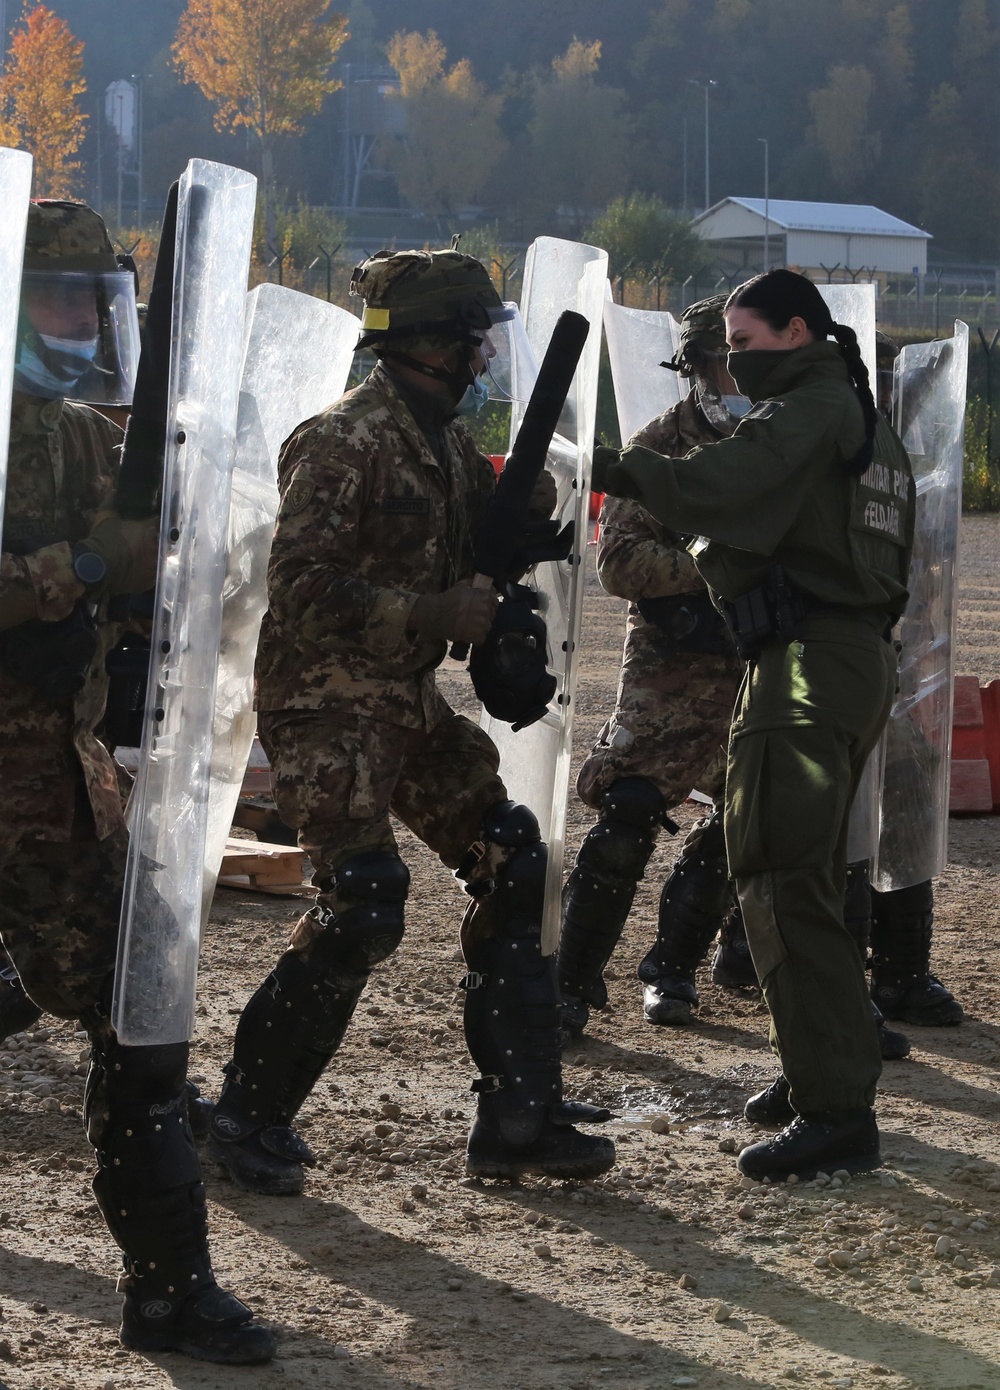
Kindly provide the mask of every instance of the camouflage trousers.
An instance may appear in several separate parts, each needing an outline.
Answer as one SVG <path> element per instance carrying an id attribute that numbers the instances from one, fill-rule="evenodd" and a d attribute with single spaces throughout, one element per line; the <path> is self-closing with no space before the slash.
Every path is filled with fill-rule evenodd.
<path id="1" fill-rule="evenodd" d="M 259 736 L 271 765 L 272 791 L 281 818 L 298 830 L 298 843 L 311 860 L 320 892 L 318 901 L 339 910 L 348 904 L 333 889 L 333 871 L 352 855 L 371 850 L 399 851 L 390 819 L 392 813 L 454 871 L 480 834 L 484 813 L 508 796 L 498 773 L 499 756 L 495 745 L 475 723 L 451 712 L 429 730 L 411 729 L 360 716 L 342 716 L 322 711 L 293 710 L 259 715 Z M 307 947 L 315 917 L 307 913 L 293 936 L 293 946 Z"/>
<path id="2" fill-rule="evenodd" d="M 693 788 L 717 799 L 723 791 L 729 730 L 743 666 L 733 657 L 703 653 L 675 652 L 669 661 L 641 659 L 627 660 L 620 677 L 614 714 L 603 727 L 578 777 L 577 792 L 585 804 L 599 810 L 601 797 L 617 779 L 639 776 L 656 785 L 669 808 L 682 802 Z"/>
<path id="3" fill-rule="evenodd" d="M 60 1017 L 75 1018 L 95 1005 L 115 967 L 127 845 L 126 832 L 101 841 L 84 829 L 69 843 L 26 840 L 0 865 L 0 939 L 16 968 L 27 993 L 40 1008 Z"/>

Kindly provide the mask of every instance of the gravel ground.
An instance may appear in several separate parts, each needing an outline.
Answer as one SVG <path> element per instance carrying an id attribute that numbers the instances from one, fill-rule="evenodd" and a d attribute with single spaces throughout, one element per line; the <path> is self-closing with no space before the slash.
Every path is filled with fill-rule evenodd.
<path id="1" fill-rule="evenodd" d="M 116 1253 L 90 1194 L 90 1157 L 80 1127 L 85 1038 L 59 1021 L 0 1044 L 0 1375 L 11 1390 L 95 1390 L 356 1387 L 362 1390 L 503 1385 L 509 1390 L 761 1389 L 791 1384 L 926 1390 L 1000 1390 L 999 1012 L 994 983 L 1000 895 L 997 821 L 953 820 L 949 868 L 937 884 L 936 969 L 968 1008 L 962 1028 L 911 1031 L 912 1058 L 886 1065 L 879 1105 L 885 1167 L 873 1176 L 771 1188 L 740 1180 L 732 1156 L 754 1133 L 740 1115 L 744 1097 L 774 1076 L 761 1004 L 752 994 L 721 991 L 700 975 L 701 1009 L 693 1028 L 658 1030 L 643 1024 L 634 967 L 654 929 L 656 897 L 678 842 L 661 842 L 612 968 L 611 1006 L 566 1060 L 568 1093 L 612 1104 L 619 1162 L 598 1184 L 483 1184 L 462 1178 L 472 1071 L 461 1036 L 457 930 L 463 899 L 449 875 L 404 833 L 400 844 L 414 874 L 405 944 L 374 976 L 341 1054 L 302 1113 L 302 1129 L 321 1158 L 302 1198 L 250 1198 L 208 1170 L 216 1271 L 276 1328 L 281 1358 L 269 1367 L 229 1372 L 169 1355 L 146 1360 L 117 1346 Z M 300 903 L 219 890 L 206 946 L 192 1072 L 213 1093 L 240 1008 L 277 954 Z M 999 518 L 976 517 L 964 522 L 959 670 L 989 679 L 1000 675 Z M 578 761 L 612 699 L 622 634 L 622 607 L 591 582 L 578 713 Z M 465 673 L 448 669 L 442 679 L 455 703 L 469 701 Z M 568 820 L 571 853 L 589 822 L 574 802 Z M 687 825 L 698 813 L 689 803 L 678 817 Z"/>

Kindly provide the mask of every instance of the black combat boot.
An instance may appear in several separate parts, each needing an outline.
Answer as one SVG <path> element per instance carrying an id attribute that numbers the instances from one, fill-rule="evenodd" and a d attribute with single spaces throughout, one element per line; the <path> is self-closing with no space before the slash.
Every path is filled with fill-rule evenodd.
<path id="1" fill-rule="evenodd" d="M 644 986 L 644 1019 L 655 1024 L 686 1025 L 699 1001 L 695 985 L 695 972 L 720 927 L 731 901 L 721 809 L 697 826 L 688 838 L 661 892 L 657 939 L 638 967 L 638 975 Z"/>
<path id="2" fill-rule="evenodd" d="M 42 1016 L 43 1012 L 27 995 L 15 968 L 6 952 L 0 946 L 0 1040 L 31 1028 Z"/>
<path id="3" fill-rule="evenodd" d="M 742 912 L 738 899 L 734 897 L 732 904 L 721 926 L 719 943 L 713 956 L 711 978 L 716 985 L 727 988 L 759 988 L 759 983 L 748 944 Z"/>
<path id="4" fill-rule="evenodd" d="M 235 1034 L 233 1059 L 224 1068 L 226 1079 L 211 1122 L 208 1150 L 234 1182 L 244 1190 L 264 1195 L 297 1195 L 304 1187 L 304 1168 L 314 1166 L 317 1158 L 290 1125 L 340 1044 L 373 966 L 393 953 L 402 938 L 409 873 L 399 856 L 389 851 L 369 851 L 352 856 L 336 869 L 333 879 L 321 885 L 322 892 L 355 901 L 340 912 L 321 899 L 306 915 L 302 933 L 312 938 L 306 951 L 288 950 L 245 1007 Z"/>
<path id="5" fill-rule="evenodd" d="M 508 802 L 493 808 L 484 819 L 482 841 L 502 852 L 494 879 L 467 884 L 477 894 L 462 923 L 462 945 L 469 971 L 462 983 L 465 990 L 464 1027 L 470 1052 L 482 1075 L 471 1086 L 478 1098 L 476 1118 L 468 1141 L 467 1172 L 470 1176 L 514 1179 L 532 1172 L 565 1179 L 591 1179 L 613 1166 L 615 1147 L 611 1140 L 581 1133 L 574 1124 L 606 1121 L 611 1112 L 595 1107 L 564 1102 L 562 1095 L 559 1001 L 553 958 L 541 954 L 541 921 L 547 854 L 534 817 L 527 808 Z"/>
<path id="6" fill-rule="evenodd" d="M 790 1085 L 782 1072 L 767 1088 L 749 1098 L 744 1107 L 744 1116 L 749 1122 L 765 1127 L 782 1127 L 791 1122 L 797 1114 L 790 1100 Z"/>
<path id="7" fill-rule="evenodd" d="M 600 818 L 583 842 L 563 894 L 563 913 L 557 957 L 557 975 L 561 998 L 561 1020 L 564 1042 L 580 1036 L 587 1025 L 591 1008 L 603 1009 L 608 998 L 603 972 L 621 936 L 637 887 L 655 846 L 658 830 L 665 822 L 664 797 L 653 784 L 639 777 L 618 779 L 601 798 Z"/>
<path id="8" fill-rule="evenodd" d="M 931 880 L 906 888 L 883 893 L 872 891 L 872 995 L 874 1002 L 887 1018 L 902 1020 L 918 1026 L 955 1026 L 962 1022 L 964 1013 L 960 1004 L 929 968 L 933 923 L 933 892 Z"/>
<path id="9" fill-rule="evenodd" d="M 201 1360 L 232 1365 L 256 1364 L 270 1360 L 277 1349 L 269 1331 L 253 1321 L 253 1311 L 216 1283 L 209 1256 L 205 1193 L 188 1118 L 188 1098 L 184 1083 L 189 1045 L 122 1047 L 104 1017 L 87 1019 L 93 1054 L 84 1100 L 85 1126 L 98 1160 L 93 1192 L 112 1234 L 123 1251 L 124 1273 L 118 1287 L 124 1296 L 120 1337 L 124 1345 L 139 1351 L 179 1351 Z"/>
<path id="10" fill-rule="evenodd" d="M 760 1181 L 767 1178 L 774 1182 L 784 1181 L 793 1174 L 803 1181 L 813 1180 L 820 1171 L 830 1174 L 841 1169 L 853 1174 L 871 1170 L 881 1165 L 878 1127 L 873 1109 L 866 1107 L 855 1110 L 795 1116 L 776 1136 L 743 1149 L 738 1158 L 738 1168 L 745 1176 Z"/>

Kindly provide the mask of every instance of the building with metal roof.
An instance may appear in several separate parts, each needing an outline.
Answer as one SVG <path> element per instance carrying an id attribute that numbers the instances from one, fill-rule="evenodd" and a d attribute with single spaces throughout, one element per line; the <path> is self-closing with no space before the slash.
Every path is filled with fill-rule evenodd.
<path id="1" fill-rule="evenodd" d="M 925 275 L 927 267 L 927 246 L 930 234 L 874 206 L 761 198 L 727 197 L 694 219 L 691 227 L 710 247 L 720 269 L 729 275 L 750 275 L 768 266 L 791 266 L 814 277 L 848 280 L 862 276 L 883 279 L 894 274 Z"/>

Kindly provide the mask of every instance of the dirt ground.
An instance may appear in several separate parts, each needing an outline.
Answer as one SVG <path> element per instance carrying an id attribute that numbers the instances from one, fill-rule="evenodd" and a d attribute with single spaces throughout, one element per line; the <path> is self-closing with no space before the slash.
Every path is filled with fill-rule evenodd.
<path id="1" fill-rule="evenodd" d="M 886 1065 L 879 1105 L 885 1163 L 882 1172 L 827 1186 L 752 1187 L 736 1175 L 733 1153 L 754 1134 L 740 1114 L 745 1097 L 775 1075 L 759 1001 L 715 988 L 702 971 L 697 1025 L 661 1031 L 643 1023 L 634 966 L 654 930 L 656 895 L 678 843 L 663 838 L 612 968 L 612 1006 L 567 1058 L 567 1093 L 613 1105 L 618 1166 L 599 1184 L 484 1184 L 462 1178 L 472 1071 L 461 1037 L 457 930 L 463 898 L 448 874 L 405 834 L 400 839 L 413 876 L 405 944 L 374 976 L 343 1050 L 302 1113 L 301 1127 L 321 1159 L 301 1198 L 252 1198 L 207 1172 L 216 1271 L 276 1329 L 281 1353 L 270 1367 L 226 1371 L 170 1355 L 147 1360 L 117 1346 L 116 1253 L 89 1191 L 90 1157 L 80 1126 L 85 1040 L 63 1023 L 0 1044 L 0 1378 L 13 1390 L 300 1389 L 316 1387 L 543 1390 L 759 1389 L 790 1384 L 907 1390 L 1000 1390 L 1000 1008 L 995 995 L 1000 821 L 952 820 L 949 868 L 937 884 L 936 969 L 968 1009 L 960 1029 L 911 1030 L 912 1058 Z M 213 1094 L 240 1008 L 280 951 L 296 902 L 219 890 L 204 958 L 192 1074 Z M 964 524 L 958 670 L 987 679 L 1000 675 L 1000 518 L 968 518 Z M 578 715 L 578 763 L 613 697 L 623 626 L 622 605 L 590 583 Z M 442 679 L 451 698 L 469 703 L 466 675 L 449 669 Z M 569 812 L 571 853 L 589 823 L 574 801 Z"/>

